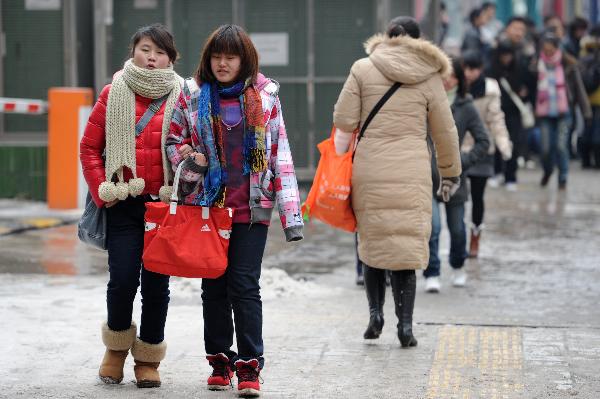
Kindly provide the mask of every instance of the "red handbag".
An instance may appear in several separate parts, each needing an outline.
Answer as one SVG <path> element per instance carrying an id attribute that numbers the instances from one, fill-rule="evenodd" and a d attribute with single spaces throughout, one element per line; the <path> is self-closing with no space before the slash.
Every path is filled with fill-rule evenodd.
<path id="1" fill-rule="evenodd" d="M 173 192 L 170 205 L 159 202 L 146 202 L 144 246 L 142 259 L 144 266 L 147 270 L 162 274 L 173 276 L 197 278 L 218 278 L 224 274 L 228 264 L 228 248 L 232 225 L 233 209 L 229 208 L 205 207 L 185 205 L 178 205 L 177 197 L 179 178 L 183 161 L 177 169 L 174 180 Z"/>

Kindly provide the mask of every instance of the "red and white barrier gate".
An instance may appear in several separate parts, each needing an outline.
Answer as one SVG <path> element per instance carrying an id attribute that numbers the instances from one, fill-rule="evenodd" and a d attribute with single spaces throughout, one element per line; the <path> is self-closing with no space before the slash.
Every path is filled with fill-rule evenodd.
<path id="1" fill-rule="evenodd" d="M 42 100 L 30 99 L 10 98 L 0 97 L 0 113 L 8 113 L 31 114 L 44 114 L 48 112 L 48 103 Z"/>

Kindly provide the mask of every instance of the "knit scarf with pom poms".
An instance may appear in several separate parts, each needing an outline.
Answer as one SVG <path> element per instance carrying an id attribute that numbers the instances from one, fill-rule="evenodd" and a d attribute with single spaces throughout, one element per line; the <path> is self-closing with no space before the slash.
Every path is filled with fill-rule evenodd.
<path id="1" fill-rule="evenodd" d="M 164 185 L 160 190 L 160 196 L 162 200 L 169 196 L 170 189 L 168 185 L 171 174 L 164 147 L 169 128 L 174 107 L 181 91 L 180 79 L 171 66 L 164 69 L 148 69 L 137 67 L 131 59 L 126 61 L 122 73 L 114 79 L 109 93 L 106 111 L 106 149 L 105 172 L 106 181 L 99 186 L 99 198 L 108 203 L 116 199 L 123 200 L 130 195 L 134 197 L 141 194 L 145 187 L 145 180 L 136 176 L 135 135 L 135 94 L 155 100 L 169 94 L 165 104 L 162 128 L 161 147 Z M 132 172 L 133 176 L 128 182 L 124 182 L 123 171 L 124 166 Z M 111 181 L 116 173 L 118 180 L 116 184 Z"/>

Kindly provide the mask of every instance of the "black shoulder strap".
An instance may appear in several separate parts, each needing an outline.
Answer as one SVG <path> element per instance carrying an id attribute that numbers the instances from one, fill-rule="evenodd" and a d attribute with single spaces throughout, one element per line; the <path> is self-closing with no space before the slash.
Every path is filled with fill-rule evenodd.
<path id="1" fill-rule="evenodd" d="M 143 130 L 147 125 L 155 114 L 159 111 L 162 105 L 166 100 L 169 95 L 170 94 L 166 94 L 166 95 L 160 98 L 153 100 L 146 111 L 138 121 L 135 126 L 136 136 L 139 136 Z"/>
<path id="2" fill-rule="evenodd" d="M 361 128 L 358 138 L 359 142 L 366 130 L 371 121 L 374 117 L 388 100 L 403 83 L 395 82 L 379 101 L 374 107 L 366 119 L 365 122 Z"/>

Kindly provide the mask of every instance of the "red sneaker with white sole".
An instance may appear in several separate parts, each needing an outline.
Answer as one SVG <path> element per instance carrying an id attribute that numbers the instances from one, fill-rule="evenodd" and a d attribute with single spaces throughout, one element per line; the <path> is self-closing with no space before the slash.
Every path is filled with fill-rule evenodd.
<path id="1" fill-rule="evenodd" d="M 206 358 L 213 369 L 211 376 L 210 375 L 207 381 L 207 386 L 209 390 L 215 391 L 230 390 L 233 386 L 232 379 L 234 374 L 230 366 L 228 357 L 222 353 L 214 355 L 207 355 Z"/>
<path id="2" fill-rule="evenodd" d="M 247 361 L 241 360 L 237 360 L 235 363 L 236 372 L 238 379 L 238 395 L 241 397 L 260 397 L 260 386 L 259 375 L 261 370 L 257 359 L 252 359 Z"/>

